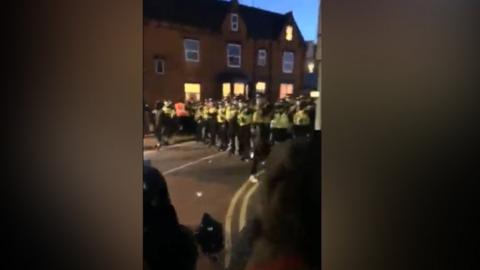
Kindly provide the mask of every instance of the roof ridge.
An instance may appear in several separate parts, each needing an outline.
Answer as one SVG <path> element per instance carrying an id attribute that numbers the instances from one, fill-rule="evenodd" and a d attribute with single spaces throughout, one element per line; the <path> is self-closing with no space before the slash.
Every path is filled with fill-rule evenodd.
<path id="1" fill-rule="evenodd" d="M 288 12 L 284 14 L 278 12 L 274 12 L 269 10 L 267 10 L 260 8 L 246 5 L 242 4 L 240 4 L 240 7 L 251 9 L 252 9 L 266 13 L 269 13 L 273 15 L 282 16 L 284 17 L 287 16 Z M 290 10 L 289 12 L 291 12 Z"/>

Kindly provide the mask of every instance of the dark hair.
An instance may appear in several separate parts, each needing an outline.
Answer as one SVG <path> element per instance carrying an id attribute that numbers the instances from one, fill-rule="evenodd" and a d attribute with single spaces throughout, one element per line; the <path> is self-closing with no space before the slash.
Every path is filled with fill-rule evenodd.
<path id="1" fill-rule="evenodd" d="M 307 266 L 315 269 L 320 268 L 320 246 L 321 240 L 320 219 L 321 185 L 320 178 L 321 174 L 320 165 L 320 137 L 313 140 L 296 140 L 278 145 L 271 154 L 267 166 L 266 179 L 262 186 L 261 224 L 262 230 L 260 238 L 263 246 L 270 250 L 267 254 L 294 254 L 301 257 Z"/>

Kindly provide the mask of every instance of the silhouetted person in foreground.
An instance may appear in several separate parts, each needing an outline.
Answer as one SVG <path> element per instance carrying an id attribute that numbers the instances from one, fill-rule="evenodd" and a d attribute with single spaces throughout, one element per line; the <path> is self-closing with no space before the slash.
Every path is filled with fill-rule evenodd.
<path id="1" fill-rule="evenodd" d="M 320 269 L 320 248 L 321 244 L 320 215 L 321 187 L 320 134 L 315 134 L 310 140 L 300 139 L 279 144 L 274 148 L 267 162 L 266 179 L 260 183 L 259 193 L 261 201 L 260 212 L 254 220 L 245 228 L 241 238 L 237 243 L 243 245 L 243 249 L 233 247 L 230 269 L 239 269 L 258 270 L 262 269 L 277 270 L 305 270 Z"/>
<path id="2" fill-rule="evenodd" d="M 144 231 L 144 259 L 145 269 L 153 270 L 162 269 L 194 270 L 196 266 L 196 262 L 198 254 L 193 233 L 183 226 L 179 224 L 175 209 L 170 201 L 168 190 L 165 180 L 157 169 L 144 164 L 143 187 Z"/>

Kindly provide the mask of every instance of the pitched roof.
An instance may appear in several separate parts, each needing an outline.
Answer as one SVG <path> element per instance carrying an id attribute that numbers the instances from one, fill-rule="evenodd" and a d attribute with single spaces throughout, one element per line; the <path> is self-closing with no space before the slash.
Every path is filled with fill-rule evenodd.
<path id="1" fill-rule="evenodd" d="M 211 31 L 220 32 L 223 20 L 228 13 L 231 3 L 220 0 L 144 0 L 144 18 L 187 25 L 209 30 Z M 239 14 L 246 24 L 248 35 L 254 39 L 277 39 L 289 18 L 289 14 L 281 14 L 243 5 L 239 5 Z M 303 39 L 300 32 L 301 39 Z"/>

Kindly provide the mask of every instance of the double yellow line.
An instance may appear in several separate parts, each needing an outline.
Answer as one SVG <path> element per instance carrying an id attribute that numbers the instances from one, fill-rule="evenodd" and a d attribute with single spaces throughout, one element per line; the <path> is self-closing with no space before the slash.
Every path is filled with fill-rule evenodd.
<path id="1" fill-rule="evenodd" d="M 247 189 L 248 189 L 243 198 L 240 210 L 238 231 L 240 232 L 246 224 L 248 204 L 252 195 L 257 189 L 259 185 L 258 183 L 252 183 L 248 178 L 236 192 L 232 198 L 229 205 L 227 212 L 225 223 L 225 269 L 229 266 L 231 256 L 232 240 L 232 227 L 234 211 L 238 201 Z M 254 176 L 258 177 L 264 173 L 265 171 L 262 170 Z"/>

